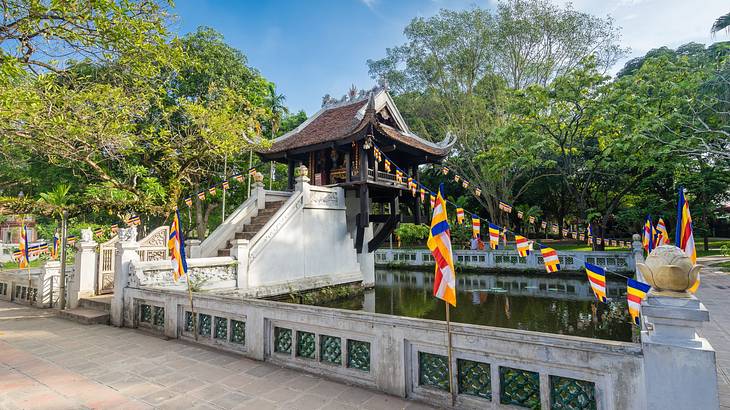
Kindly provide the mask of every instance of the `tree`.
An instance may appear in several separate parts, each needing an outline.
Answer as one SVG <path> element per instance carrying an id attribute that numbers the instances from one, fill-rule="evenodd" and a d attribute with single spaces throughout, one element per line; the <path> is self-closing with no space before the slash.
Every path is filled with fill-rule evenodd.
<path id="1" fill-rule="evenodd" d="M 49 208 L 50 214 L 59 220 L 59 226 L 61 242 L 60 247 L 60 252 L 61 268 L 59 290 L 59 309 L 64 310 L 66 303 L 66 257 L 67 235 L 67 223 L 71 201 L 69 194 L 70 189 L 70 185 L 64 184 L 59 184 L 53 191 L 42 193 L 40 201 Z"/>
<path id="2" fill-rule="evenodd" d="M 729 27 L 730 27 L 730 13 L 728 13 L 717 18 L 717 19 L 713 24 L 711 28 L 711 32 L 714 34 Z"/>

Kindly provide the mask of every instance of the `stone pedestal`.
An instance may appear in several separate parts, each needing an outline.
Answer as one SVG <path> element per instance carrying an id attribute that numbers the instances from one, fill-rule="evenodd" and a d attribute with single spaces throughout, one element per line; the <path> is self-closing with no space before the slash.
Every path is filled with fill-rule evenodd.
<path id="1" fill-rule="evenodd" d="M 201 241 L 197 239 L 188 239 L 185 241 L 186 253 L 186 258 L 197 258 L 201 257 Z"/>
<path id="2" fill-rule="evenodd" d="M 89 296 L 93 296 L 95 292 L 95 284 L 98 273 L 97 268 L 97 263 L 98 255 L 96 251 L 97 243 L 91 237 L 91 235 L 82 235 L 82 239 L 88 239 L 88 241 L 83 240 L 76 245 L 78 250 L 75 258 L 74 273 L 68 282 L 68 304 L 69 308 L 74 308 L 78 307 L 79 299 Z"/>
<path id="3" fill-rule="evenodd" d="M 265 190 L 263 182 L 258 181 L 253 184 L 254 191 L 251 195 L 255 195 L 257 203 L 257 208 L 260 210 L 265 208 L 266 204 L 266 197 Z"/>
<path id="4" fill-rule="evenodd" d="M 703 323 L 709 321 L 709 312 L 695 296 L 683 297 L 650 295 L 641 308 L 647 330 L 642 331 L 642 341 L 648 409 L 662 410 L 667 409 L 715 409 L 719 408 L 715 352 L 709 342 L 697 334 Z"/>
<path id="5" fill-rule="evenodd" d="M 138 252 L 139 246 L 136 240 L 136 226 L 128 228 L 123 228 L 119 230 L 119 236 L 120 240 L 117 244 L 115 262 L 114 293 L 111 306 L 111 324 L 120 327 L 124 326 L 124 321 L 125 315 L 131 314 L 131 312 L 125 312 L 124 301 L 124 289 L 129 285 L 130 263 L 140 261 Z"/>
<path id="6" fill-rule="evenodd" d="M 632 235 L 632 243 L 631 248 L 634 258 L 636 267 L 635 270 L 637 281 L 645 282 L 643 276 L 638 267 L 638 264 L 645 262 L 644 257 L 644 251 L 640 236 L 637 234 Z"/>

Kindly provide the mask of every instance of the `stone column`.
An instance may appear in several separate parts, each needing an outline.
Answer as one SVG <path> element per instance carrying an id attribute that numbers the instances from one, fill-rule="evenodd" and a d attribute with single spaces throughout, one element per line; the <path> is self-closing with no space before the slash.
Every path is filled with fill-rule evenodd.
<path id="1" fill-rule="evenodd" d="M 647 283 L 653 287 L 641 309 L 646 328 L 641 335 L 644 364 L 647 408 L 651 410 L 670 409 L 717 409 L 719 405 L 715 351 L 707 340 L 697 334 L 704 321 L 709 321 L 709 312 L 695 296 L 686 291 L 697 277 L 701 266 L 693 266 L 690 260 L 680 249 L 673 246 L 663 245 L 654 250 L 644 263 L 637 264 Z"/>
<path id="2" fill-rule="evenodd" d="M 249 287 L 248 273 L 249 261 L 249 239 L 234 239 L 230 241 L 232 246 L 230 249 L 230 256 L 236 259 L 238 263 L 236 276 L 237 276 L 236 286 L 240 289 L 248 289 Z"/>
<path id="3" fill-rule="evenodd" d="M 632 243 L 631 247 L 636 267 L 635 269 L 636 273 L 636 276 L 639 281 L 645 282 L 642 273 L 640 272 L 639 265 L 644 263 L 644 252 L 643 245 L 641 241 L 641 236 L 637 234 L 633 234 L 632 239 Z"/>
<path id="4" fill-rule="evenodd" d="M 84 297 L 93 296 L 95 292 L 95 284 L 97 280 L 98 272 L 98 255 L 96 251 L 97 244 L 93 239 L 93 235 L 91 229 L 83 229 L 81 235 L 81 240 L 77 245 L 77 253 L 75 257 L 74 273 L 68 284 L 68 302 L 69 308 L 74 308 L 78 307 L 80 299 Z"/>
<path id="5" fill-rule="evenodd" d="M 265 208 L 266 204 L 266 197 L 264 185 L 263 180 L 263 174 L 257 171 L 253 176 L 254 182 L 253 186 L 255 191 L 251 193 L 255 196 L 257 203 L 257 208 L 260 210 Z"/>
<path id="6" fill-rule="evenodd" d="M 119 241 L 117 245 L 115 260 L 114 287 L 114 293 L 111 306 L 111 324 L 123 328 L 125 317 L 131 317 L 133 305 L 125 306 L 124 289 L 129 285 L 130 263 L 140 261 L 138 252 L 139 246 L 137 242 L 137 233 L 136 226 L 119 229 Z"/>
<path id="7" fill-rule="evenodd" d="M 42 307 L 52 307 L 59 297 L 60 275 L 60 269 L 61 265 L 60 261 L 54 260 L 48 260 L 41 269 L 41 274 L 39 279 L 38 302 Z"/>

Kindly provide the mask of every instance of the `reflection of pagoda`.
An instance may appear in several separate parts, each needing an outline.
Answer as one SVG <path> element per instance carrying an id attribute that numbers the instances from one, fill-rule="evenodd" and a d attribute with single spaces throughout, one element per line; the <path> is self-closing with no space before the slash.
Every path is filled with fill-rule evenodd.
<path id="1" fill-rule="evenodd" d="M 324 107 L 294 130 L 274 140 L 272 146 L 258 154 L 265 160 L 280 162 L 288 165 L 288 185 L 291 190 L 294 184 L 294 170 L 299 165 L 307 165 L 311 184 L 318 185 L 338 186 L 345 189 L 348 221 L 348 227 L 353 234 L 358 253 L 371 253 L 379 247 L 401 220 L 400 209 L 401 202 L 411 209 L 415 223 L 421 223 L 423 210 L 427 210 L 428 198 L 421 207 L 419 194 L 414 197 L 408 190 L 407 177 L 397 181 L 395 165 L 389 172 L 384 169 L 384 162 L 375 162 L 372 148 L 374 144 L 406 173 L 418 180 L 418 165 L 441 162 L 448 153 L 455 140 L 448 137 L 439 143 L 434 143 L 421 138 L 411 132 L 387 91 L 378 88 L 370 92 L 351 93 L 349 97 L 335 103 L 326 98 Z M 372 209 L 380 210 L 374 215 Z"/>

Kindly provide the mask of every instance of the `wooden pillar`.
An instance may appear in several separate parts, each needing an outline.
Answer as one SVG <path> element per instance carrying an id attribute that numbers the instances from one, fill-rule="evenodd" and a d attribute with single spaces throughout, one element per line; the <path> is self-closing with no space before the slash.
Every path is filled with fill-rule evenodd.
<path id="1" fill-rule="evenodd" d="M 358 144 L 359 160 L 360 158 L 359 169 L 360 182 L 359 189 L 359 213 L 357 217 L 356 248 L 359 253 L 367 253 L 368 249 L 367 242 L 364 241 L 365 228 L 369 226 L 369 194 L 367 180 L 368 159 L 367 154 L 363 148 L 362 144 Z"/>
<path id="2" fill-rule="evenodd" d="M 346 180 L 347 183 L 351 182 L 352 178 L 352 167 L 349 148 L 347 152 L 345 152 Z"/>
<path id="3" fill-rule="evenodd" d="M 422 208 L 420 200 L 420 186 L 419 191 L 414 199 L 413 209 L 414 215 L 414 223 L 419 226 L 422 222 Z M 414 165 L 412 169 L 412 175 L 416 181 L 420 181 L 420 177 L 418 169 L 418 165 Z"/>
<path id="4" fill-rule="evenodd" d="M 287 181 L 288 190 L 293 190 L 294 188 L 294 184 L 295 180 L 294 175 L 295 165 L 294 160 L 290 159 L 288 160 L 287 179 L 288 183 Z"/>

